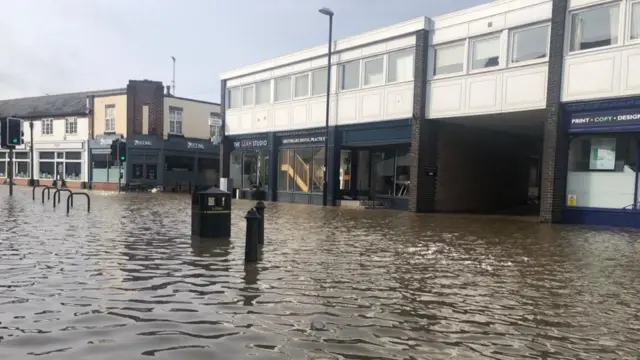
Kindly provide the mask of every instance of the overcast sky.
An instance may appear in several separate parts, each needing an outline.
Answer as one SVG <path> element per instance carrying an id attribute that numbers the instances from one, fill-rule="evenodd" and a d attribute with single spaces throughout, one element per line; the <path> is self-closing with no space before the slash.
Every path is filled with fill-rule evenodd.
<path id="1" fill-rule="evenodd" d="M 326 43 L 328 20 L 316 10 L 325 5 L 334 10 L 334 38 L 338 39 L 421 16 L 435 16 L 488 2 L 484 0 L 184 0 L 0 0 L 0 99 L 59 93 L 124 87 L 129 79 L 149 79 L 170 83 L 172 75 L 171 55 L 177 58 L 176 95 L 218 102 L 220 97 L 219 74 L 224 71 Z"/>

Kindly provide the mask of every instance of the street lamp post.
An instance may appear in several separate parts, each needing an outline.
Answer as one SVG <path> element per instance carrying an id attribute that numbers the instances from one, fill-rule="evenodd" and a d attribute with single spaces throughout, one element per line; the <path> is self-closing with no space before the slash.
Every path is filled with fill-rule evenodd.
<path id="1" fill-rule="evenodd" d="M 331 74 L 332 41 L 332 27 L 334 12 L 328 8 L 324 7 L 318 10 L 320 13 L 329 17 L 329 31 L 328 52 L 327 63 L 328 61 L 327 72 L 327 82 L 326 105 L 325 132 L 325 138 L 324 145 L 325 149 L 324 170 L 323 202 L 323 206 L 327 206 L 328 190 L 328 160 L 329 152 L 328 150 L 329 140 L 330 98 Z"/>

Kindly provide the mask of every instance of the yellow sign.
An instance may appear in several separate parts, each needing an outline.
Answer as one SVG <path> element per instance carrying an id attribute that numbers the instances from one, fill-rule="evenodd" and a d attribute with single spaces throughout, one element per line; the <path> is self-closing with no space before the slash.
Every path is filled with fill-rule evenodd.
<path id="1" fill-rule="evenodd" d="M 568 206 L 576 206 L 577 204 L 577 196 L 572 194 L 571 193 L 568 197 L 567 202 Z"/>

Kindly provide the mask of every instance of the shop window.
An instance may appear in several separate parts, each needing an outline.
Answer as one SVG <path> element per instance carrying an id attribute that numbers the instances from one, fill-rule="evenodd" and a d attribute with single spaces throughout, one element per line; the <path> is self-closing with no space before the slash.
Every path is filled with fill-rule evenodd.
<path id="1" fill-rule="evenodd" d="M 322 193 L 324 181 L 324 158 L 325 156 L 324 147 L 316 147 L 312 148 L 288 149 L 280 150 L 278 160 L 279 167 L 278 176 L 278 191 L 288 192 L 317 193 Z"/>
<path id="2" fill-rule="evenodd" d="M 77 181 L 81 180 L 82 167 L 82 163 L 80 162 L 71 162 L 67 161 L 66 163 L 65 161 L 65 176 L 64 176 L 66 180 L 70 180 Z"/>
<path id="3" fill-rule="evenodd" d="M 398 52 L 392 53 L 388 55 L 388 60 L 387 83 L 401 82 L 413 80 L 414 72 L 414 50 L 405 50 Z"/>
<path id="4" fill-rule="evenodd" d="M 284 149 L 279 151 L 278 191 L 283 191 L 290 192 L 294 191 L 295 167 L 295 163 L 294 159 L 295 155 L 295 151 L 291 149 Z"/>
<path id="5" fill-rule="evenodd" d="M 612 135 L 602 135 L 582 136 L 572 139 L 570 144 L 568 173 L 567 180 L 567 193 L 568 205 L 575 206 L 601 208 L 622 208 L 632 205 L 634 201 L 634 192 L 636 185 L 637 159 L 637 142 L 633 136 L 625 134 L 616 134 Z"/>
<path id="6" fill-rule="evenodd" d="M 157 165 L 153 164 L 146 164 L 146 178 L 151 180 L 155 180 L 157 176 Z"/>
<path id="7" fill-rule="evenodd" d="M 464 43 L 457 43 L 459 44 L 448 45 L 435 48 L 435 68 L 434 75 L 443 75 L 461 73 L 464 71 L 465 45 Z"/>
<path id="8" fill-rule="evenodd" d="M 284 77 L 275 80 L 275 101 L 286 101 L 291 100 L 292 91 L 291 86 L 291 77 Z"/>
<path id="9" fill-rule="evenodd" d="M 620 4 L 616 3 L 610 5 L 594 7 L 574 12 L 571 15 L 570 51 L 576 51 L 585 50 L 615 45 L 618 43 L 619 33 Z"/>
<path id="10" fill-rule="evenodd" d="M 630 32 L 630 40 L 640 40 L 640 1 L 631 4 L 630 27 L 631 25 Z"/>
<path id="11" fill-rule="evenodd" d="M 81 160 L 82 156 L 82 153 L 80 152 L 66 152 L 65 155 L 65 159 L 68 160 Z"/>
<path id="12" fill-rule="evenodd" d="M 0 177 L 6 178 L 7 176 L 7 164 L 6 160 L 1 160 L 0 163 Z"/>
<path id="13" fill-rule="evenodd" d="M 325 147 L 313 147 L 313 169 L 312 174 L 313 178 L 311 184 L 312 182 L 312 192 L 317 193 L 322 193 L 324 184 L 325 168 Z"/>
<path id="14" fill-rule="evenodd" d="M 53 179 L 55 178 L 56 170 L 55 162 L 50 162 L 40 161 L 38 165 L 39 167 L 39 179 Z"/>
<path id="15" fill-rule="evenodd" d="M 313 169 L 313 153 L 311 148 L 303 148 L 295 150 L 295 155 L 294 159 L 295 163 L 294 191 L 299 192 L 311 192 L 311 188 Z"/>
<path id="16" fill-rule="evenodd" d="M 359 88 L 360 84 L 360 60 L 353 61 L 339 65 L 339 82 L 341 90 L 349 90 Z"/>
<path id="17" fill-rule="evenodd" d="M 327 90 L 327 79 L 328 73 L 327 68 L 324 68 L 313 71 L 311 74 L 312 78 L 312 96 L 326 94 Z"/>
<path id="18" fill-rule="evenodd" d="M 383 84 L 383 79 L 384 59 L 381 57 L 379 58 L 364 60 L 364 86 L 368 86 L 377 85 Z"/>
<path id="19" fill-rule="evenodd" d="M 232 88 L 228 89 L 228 105 L 230 109 L 239 108 L 240 108 L 242 103 L 241 100 L 241 89 L 238 87 L 234 88 Z"/>
<path id="20" fill-rule="evenodd" d="M 190 172 L 193 171 L 194 160 L 190 157 L 184 156 L 165 156 L 165 171 L 186 171 Z"/>
<path id="21" fill-rule="evenodd" d="M 116 163 L 115 159 L 111 159 L 110 154 L 94 154 L 91 156 L 92 162 L 91 166 L 92 180 L 94 182 L 117 182 L 120 170 Z"/>
<path id="22" fill-rule="evenodd" d="M 513 31 L 512 34 L 510 54 L 511 52 L 511 62 L 515 63 L 548 58 L 548 53 L 549 37 L 550 25 L 546 24 L 541 26 L 531 27 Z"/>
<path id="23" fill-rule="evenodd" d="M 268 81 L 264 81 L 256 83 L 256 105 L 267 104 L 271 102 L 271 80 L 266 80 Z"/>
<path id="24" fill-rule="evenodd" d="M 141 179 L 144 177 L 143 170 L 143 164 L 133 164 L 132 167 L 132 179 Z"/>
<path id="25" fill-rule="evenodd" d="M 500 66 L 499 60 L 500 56 L 500 35 L 495 36 L 479 39 L 475 39 L 471 41 L 472 57 L 471 65 L 472 65 L 471 69 L 476 70 Z"/>
<path id="26" fill-rule="evenodd" d="M 302 75 L 295 77 L 294 86 L 295 84 L 295 97 L 297 98 L 301 97 L 305 97 L 309 95 L 309 74 L 304 74 L 306 75 Z"/>
<path id="27" fill-rule="evenodd" d="M 254 87 L 252 86 L 242 87 L 242 105 L 246 107 L 247 106 L 253 106 L 254 102 Z"/>
<path id="28" fill-rule="evenodd" d="M 409 185 L 410 153 L 408 146 L 399 148 L 392 148 L 378 149 L 371 152 L 371 175 L 372 189 L 376 194 L 386 196 L 395 196 L 404 197 L 408 195 Z"/>

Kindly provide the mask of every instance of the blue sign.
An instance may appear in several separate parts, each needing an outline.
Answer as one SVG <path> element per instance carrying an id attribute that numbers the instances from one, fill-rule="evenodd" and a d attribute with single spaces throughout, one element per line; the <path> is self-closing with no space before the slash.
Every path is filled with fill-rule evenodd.
<path id="1" fill-rule="evenodd" d="M 607 129 L 612 130 L 630 128 L 640 128 L 640 109 L 628 110 L 612 112 L 605 112 L 576 114 L 572 114 L 570 118 L 570 130 L 590 130 L 594 131 Z"/>

